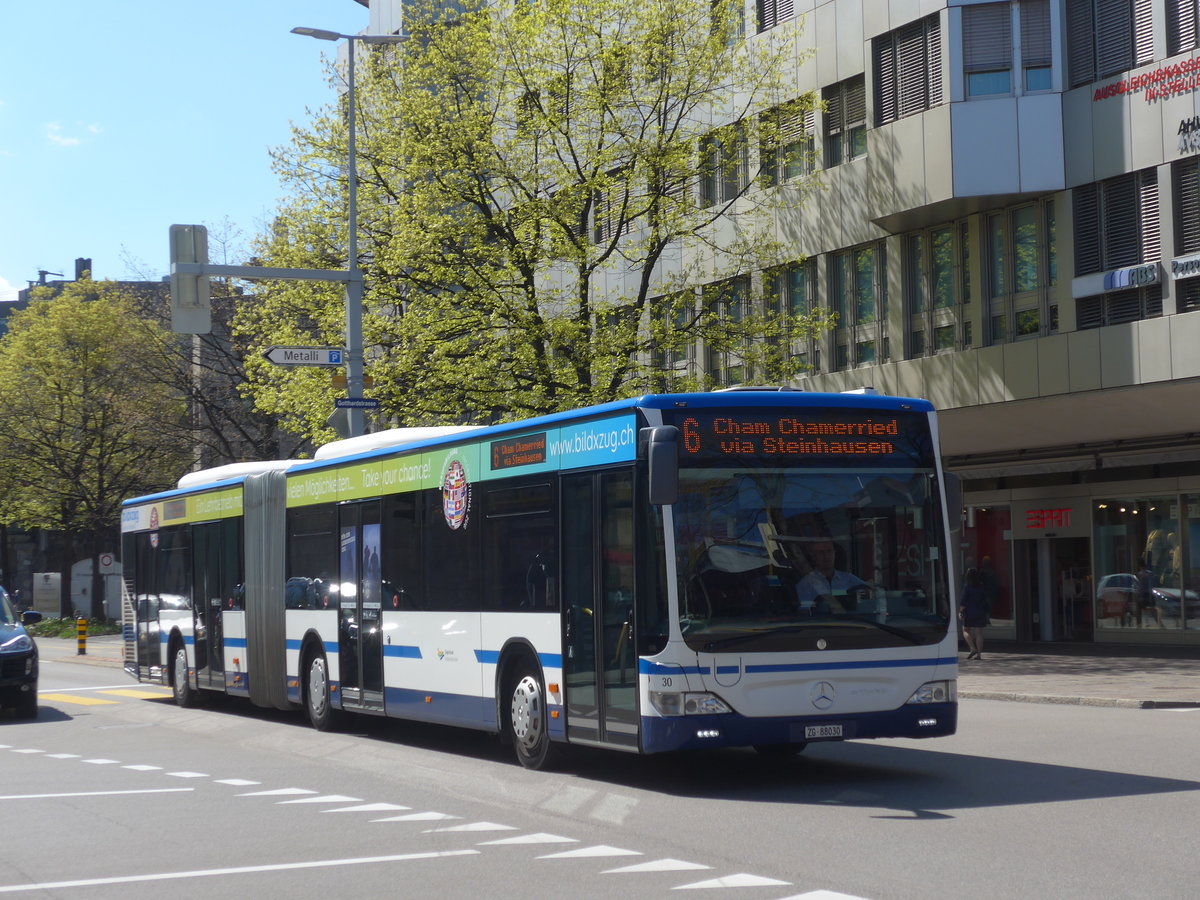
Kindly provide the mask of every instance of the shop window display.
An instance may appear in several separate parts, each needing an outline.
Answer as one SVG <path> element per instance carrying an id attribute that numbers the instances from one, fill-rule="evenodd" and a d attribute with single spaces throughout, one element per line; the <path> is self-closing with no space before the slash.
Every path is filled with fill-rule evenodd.
<path id="1" fill-rule="evenodd" d="M 990 619 L 993 625 L 1013 625 L 1013 610 L 1011 568 L 1011 509 L 1005 506 L 970 507 L 963 535 L 963 572 L 972 567 L 978 568 L 988 597 Z"/>
<path id="2" fill-rule="evenodd" d="M 1193 559 L 1192 549 L 1200 538 L 1200 497 L 1190 496 L 1095 500 L 1094 545 L 1096 572 L 1096 624 L 1099 629 L 1137 630 L 1142 629 L 1184 630 L 1200 628 L 1200 558 Z"/>

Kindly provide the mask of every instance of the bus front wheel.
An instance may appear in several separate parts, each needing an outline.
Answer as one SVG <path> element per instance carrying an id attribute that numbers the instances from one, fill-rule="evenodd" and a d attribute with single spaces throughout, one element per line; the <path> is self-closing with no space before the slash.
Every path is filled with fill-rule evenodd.
<path id="1" fill-rule="evenodd" d="M 548 716 L 545 700 L 545 692 L 538 674 L 526 665 L 518 668 L 515 677 L 511 679 L 509 693 L 510 705 L 507 723 L 510 737 L 519 762 L 528 769 L 547 769 L 554 763 L 557 753 L 548 733 Z"/>

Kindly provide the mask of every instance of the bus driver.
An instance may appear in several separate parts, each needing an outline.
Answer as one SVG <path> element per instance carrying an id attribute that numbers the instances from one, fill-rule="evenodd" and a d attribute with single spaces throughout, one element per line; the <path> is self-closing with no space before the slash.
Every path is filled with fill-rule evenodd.
<path id="1" fill-rule="evenodd" d="M 856 588 L 866 588 L 867 584 L 856 575 L 835 568 L 836 551 L 833 542 L 827 538 L 819 538 L 808 544 L 806 548 L 813 565 L 812 570 L 798 582 L 796 590 L 800 610 L 821 614 L 847 611 L 842 599 Z"/>

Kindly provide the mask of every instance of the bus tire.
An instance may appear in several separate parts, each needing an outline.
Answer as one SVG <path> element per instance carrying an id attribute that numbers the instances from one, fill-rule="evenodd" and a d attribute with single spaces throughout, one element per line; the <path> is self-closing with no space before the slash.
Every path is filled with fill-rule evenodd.
<path id="1" fill-rule="evenodd" d="M 329 670 L 327 660 L 323 652 L 313 651 L 306 657 L 305 674 L 304 704 L 310 722 L 316 730 L 324 732 L 335 730 L 341 722 L 344 715 L 343 711 L 334 709 L 330 687 Z"/>
<path id="2" fill-rule="evenodd" d="M 177 705 L 182 708 L 189 708 L 195 705 L 197 698 L 197 693 L 191 686 L 188 679 L 188 667 L 186 649 L 183 643 L 177 641 L 174 645 L 171 668 L 171 680 L 174 699 Z"/>
<path id="3" fill-rule="evenodd" d="M 548 713 L 546 707 L 546 693 L 537 668 L 527 661 L 522 661 L 513 667 L 513 674 L 507 684 L 508 712 L 505 718 L 508 734 L 521 765 L 534 770 L 551 768 L 557 760 L 559 754 L 548 733 Z"/>

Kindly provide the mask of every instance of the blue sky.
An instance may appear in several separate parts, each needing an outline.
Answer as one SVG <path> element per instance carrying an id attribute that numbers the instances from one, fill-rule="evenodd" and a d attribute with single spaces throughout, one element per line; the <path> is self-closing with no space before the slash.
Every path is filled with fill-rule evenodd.
<path id="1" fill-rule="evenodd" d="M 0 0 L 0 300 L 11 300 L 43 269 L 73 278 L 75 258 L 91 257 L 95 278 L 158 278 L 168 274 L 168 228 L 172 223 L 209 225 L 210 236 L 228 220 L 241 234 L 242 246 L 263 230 L 283 192 L 271 167 L 269 149 L 288 143 L 291 124 L 308 122 L 309 114 L 334 101 L 323 61 L 334 57 L 338 45 L 288 33 L 301 24 L 349 34 L 368 26 L 367 8 L 349 0 Z"/>

